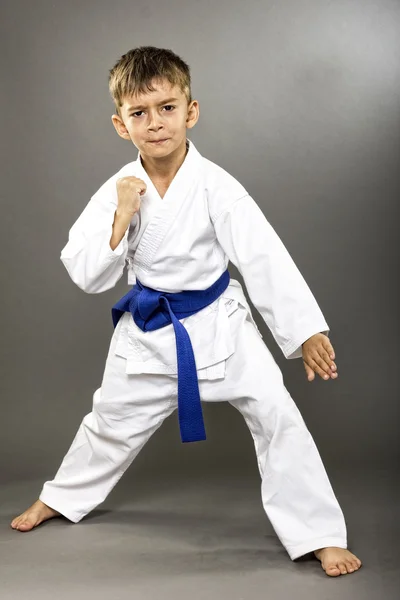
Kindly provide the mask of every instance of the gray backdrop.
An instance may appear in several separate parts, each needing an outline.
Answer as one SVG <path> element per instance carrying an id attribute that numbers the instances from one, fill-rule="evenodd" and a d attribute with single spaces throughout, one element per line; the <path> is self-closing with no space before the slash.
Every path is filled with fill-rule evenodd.
<path id="1" fill-rule="evenodd" d="M 113 108 L 107 85 L 108 71 L 121 54 L 138 45 L 166 46 L 182 56 L 192 66 L 193 95 L 200 103 L 201 119 L 189 135 L 200 152 L 235 176 L 250 192 L 280 236 L 312 290 L 330 326 L 339 374 L 338 380 L 308 382 L 302 360 L 286 361 L 257 311 L 255 317 L 267 343 L 282 370 L 286 384 L 310 428 L 326 466 L 388 466 L 398 460 L 398 332 L 398 250 L 397 239 L 399 190 L 400 2 L 393 0 L 212 1 L 169 0 L 34 2 L 18 1 L 2 5 L 2 102 L 1 297 L 2 339 L 0 470 L 2 480 L 52 478 L 84 415 L 91 410 L 92 394 L 100 384 L 112 331 L 111 305 L 127 291 L 126 275 L 112 291 L 88 296 L 73 284 L 59 258 L 70 228 L 94 192 L 123 165 L 137 157 L 136 147 L 118 137 L 110 121 Z M 227 404 L 205 405 L 207 443 L 181 445 L 176 412 L 153 437 L 125 475 L 183 472 L 187 469 L 248 472 L 257 470 L 251 437 L 239 413 Z M 242 281 L 235 268 L 229 270 Z"/>

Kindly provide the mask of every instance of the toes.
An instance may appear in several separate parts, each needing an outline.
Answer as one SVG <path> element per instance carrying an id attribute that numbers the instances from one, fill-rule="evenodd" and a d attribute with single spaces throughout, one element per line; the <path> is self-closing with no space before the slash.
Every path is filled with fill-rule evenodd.
<path id="1" fill-rule="evenodd" d="M 33 527 L 34 526 L 30 523 L 26 521 L 23 522 L 18 525 L 18 530 L 22 531 L 26 531 L 32 529 Z"/>
<path id="2" fill-rule="evenodd" d="M 350 554 L 350 558 L 349 562 L 356 566 L 360 567 L 362 563 L 361 562 L 358 558 L 358 557 L 353 554 Z"/>
<path id="3" fill-rule="evenodd" d="M 355 570 L 358 570 L 361 566 L 361 561 L 355 556 L 354 555 L 352 559 L 347 561 L 347 565 L 351 568 Z"/>
<path id="4" fill-rule="evenodd" d="M 346 565 L 345 563 L 338 563 L 339 571 L 340 569 L 341 574 L 347 574 L 347 570 Z"/>
<path id="5" fill-rule="evenodd" d="M 331 565 L 325 569 L 326 573 L 330 576 L 338 576 L 341 574 L 339 568 L 335 565 Z"/>

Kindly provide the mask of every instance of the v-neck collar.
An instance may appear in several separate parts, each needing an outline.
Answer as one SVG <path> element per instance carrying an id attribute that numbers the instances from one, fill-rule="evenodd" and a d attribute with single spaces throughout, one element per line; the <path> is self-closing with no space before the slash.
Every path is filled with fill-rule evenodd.
<path id="1" fill-rule="evenodd" d="M 151 192 L 151 196 L 155 197 L 160 202 L 166 202 L 170 194 L 171 188 L 176 186 L 177 181 L 179 181 L 195 158 L 194 154 L 197 153 L 193 143 L 186 137 L 186 146 L 188 150 L 184 160 L 174 177 L 170 183 L 166 192 L 162 198 L 152 180 L 143 166 L 140 151 L 138 152 L 137 161 L 137 177 L 145 181 L 148 188 L 147 193 L 150 187 Z"/>
<path id="2" fill-rule="evenodd" d="M 162 200 L 142 165 L 139 154 L 137 162 L 136 176 L 143 179 L 148 187 L 142 201 L 140 210 L 147 214 L 146 223 L 134 256 L 135 271 L 140 277 L 142 273 L 147 273 L 151 268 L 153 260 L 166 235 L 170 229 L 183 205 L 189 199 L 193 199 L 202 171 L 202 157 L 189 139 L 189 148 L 185 158 Z"/>

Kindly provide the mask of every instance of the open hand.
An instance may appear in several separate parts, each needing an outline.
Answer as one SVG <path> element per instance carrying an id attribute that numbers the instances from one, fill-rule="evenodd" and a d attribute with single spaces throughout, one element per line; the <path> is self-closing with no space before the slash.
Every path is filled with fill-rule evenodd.
<path id="1" fill-rule="evenodd" d="M 334 350 L 329 339 L 325 334 L 317 333 L 311 337 L 302 344 L 302 351 L 303 361 L 308 380 L 312 382 L 315 378 L 314 372 L 321 376 L 324 380 L 334 379 L 338 378 L 337 367 L 333 360 L 335 356 Z"/>

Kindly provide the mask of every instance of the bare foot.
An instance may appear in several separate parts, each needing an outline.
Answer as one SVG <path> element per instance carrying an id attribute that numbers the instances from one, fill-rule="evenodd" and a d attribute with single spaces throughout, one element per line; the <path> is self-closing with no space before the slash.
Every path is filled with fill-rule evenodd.
<path id="1" fill-rule="evenodd" d="M 11 527 L 20 531 L 29 531 L 44 521 L 60 515 L 60 513 L 46 505 L 41 500 L 37 500 L 34 504 L 23 513 L 11 522 Z"/>
<path id="2" fill-rule="evenodd" d="M 315 556 L 321 561 L 321 565 L 327 575 L 335 577 L 343 574 L 351 573 L 358 570 L 362 564 L 360 560 L 356 556 L 346 549 L 344 549 L 337 547 L 326 547 L 314 551 Z"/>

